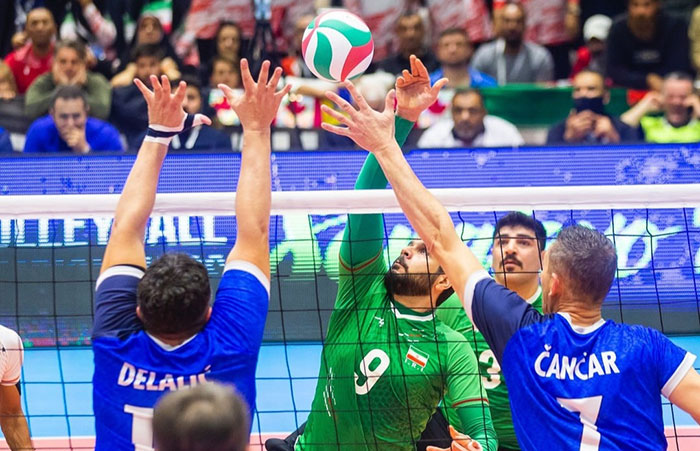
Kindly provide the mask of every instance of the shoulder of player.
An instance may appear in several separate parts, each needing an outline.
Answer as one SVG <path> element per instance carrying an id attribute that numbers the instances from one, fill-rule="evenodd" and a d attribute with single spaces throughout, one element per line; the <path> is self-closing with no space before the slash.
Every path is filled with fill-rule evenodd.
<path id="1" fill-rule="evenodd" d="M 129 265 L 115 265 L 104 270 L 99 276 L 96 282 L 96 290 L 107 280 L 114 281 L 125 278 L 132 278 L 141 279 L 145 273 L 145 268 Z"/>
<path id="2" fill-rule="evenodd" d="M 260 268 L 250 262 L 242 260 L 234 260 L 227 263 L 225 266 L 220 284 L 220 287 L 229 284 L 246 284 L 252 282 L 255 280 L 266 289 L 269 297 L 270 289 L 270 281 Z"/>
<path id="3" fill-rule="evenodd" d="M 5 347 L 10 347 L 15 348 L 19 342 L 21 345 L 21 339 L 17 332 L 7 327 L 0 325 L 0 346 Z"/>

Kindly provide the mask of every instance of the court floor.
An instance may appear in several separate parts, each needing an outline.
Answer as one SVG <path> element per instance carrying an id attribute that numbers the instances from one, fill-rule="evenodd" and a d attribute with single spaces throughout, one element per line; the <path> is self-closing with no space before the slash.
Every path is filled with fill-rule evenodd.
<path id="1" fill-rule="evenodd" d="M 77 449 L 90 449 L 93 443 L 94 429 L 91 400 L 91 378 L 93 370 L 92 352 L 89 347 L 74 348 L 35 348 L 26 350 L 23 372 L 23 397 L 32 435 L 40 449 L 64 449 L 67 445 Z M 251 450 L 259 449 L 259 444 L 269 437 L 282 436 L 293 430 L 306 419 L 310 408 L 319 368 L 321 345 L 317 343 L 295 343 L 285 345 L 279 344 L 265 344 L 261 350 L 257 374 L 257 409 L 252 428 Z M 690 416 L 666 403 L 664 405 L 664 416 L 669 449 L 688 451 L 700 449 L 700 430 Z M 696 355 L 700 355 L 700 336 L 671 337 L 675 343 Z M 0 450 L 6 449 L 0 441 Z"/>

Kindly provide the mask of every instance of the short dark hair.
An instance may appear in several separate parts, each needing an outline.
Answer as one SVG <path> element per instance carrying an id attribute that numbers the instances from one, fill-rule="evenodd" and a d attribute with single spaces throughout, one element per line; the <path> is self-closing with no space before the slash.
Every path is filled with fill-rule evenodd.
<path id="1" fill-rule="evenodd" d="M 224 449 L 234 451 L 245 451 L 249 440 L 249 416 L 247 406 L 231 386 L 210 382 L 189 389 L 172 392 L 162 398 L 155 406 L 153 420 L 153 430 L 156 447 L 159 451 L 199 451 Z"/>
<path id="2" fill-rule="evenodd" d="M 77 53 L 80 60 L 85 62 L 87 58 L 87 51 L 85 45 L 81 41 L 77 40 L 59 40 L 55 45 L 54 51 L 54 55 L 58 54 L 59 50 L 66 48 L 72 49 Z"/>
<path id="3" fill-rule="evenodd" d="M 159 44 L 140 44 L 135 46 L 131 54 L 131 61 L 136 62 L 139 58 L 144 57 L 152 57 L 162 61 L 165 55 L 164 52 Z"/>
<path id="4" fill-rule="evenodd" d="M 444 37 L 449 35 L 458 34 L 463 35 L 470 43 L 471 41 L 469 35 L 465 29 L 464 28 L 456 27 L 451 27 L 446 29 L 439 33 L 438 37 L 438 41 Z"/>
<path id="5" fill-rule="evenodd" d="M 82 99 L 85 110 L 88 110 L 87 98 L 85 93 L 82 88 L 76 85 L 61 85 L 56 91 L 52 97 L 50 103 L 50 109 L 53 109 L 57 100 L 60 99 L 68 100 L 73 99 Z"/>
<path id="6" fill-rule="evenodd" d="M 474 88 L 457 88 L 454 92 L 451 103 L 453 103 L 455 99 L 459 96 L 463 96 L 473 94 L 478 96 L 480 100 L 482 107 L 486 108 L 483 95 L 478 89 Z"/>
<path id="7" fill-rule="evenodd" d="M 538 243 L 539 249 L 541 251 L 545 249 L 547 237 L 546 231 L 544 225 L 538 220 L 533 217 L 517 211 L 513 211 L 499 218 L 495 226 L 492 238 L 494 241 L 503 227 L 512 227 L 519 226 L 532 231 Z"/>
<path id="8" fill-rule="evenodd" d="M 555 242 L 549 250 L 549 263 L 552 273 L 560 274 L 565 280 L 572 294 L 579 299 L 588 301 L 596 304 L 602 302 L 609 291 L 616 273 L 617 263 L 617 255 L 612 242 L 601 233 L 596 230 L 579 225 L 573 225 L 564 228 L 560 231 Z"/>
<path id="9" fill-rule="evenodd" d="M 156 334 L 165 334 L 186 337 L 198 332 L 205 323 L 211 295 L 211 289 L 208 275 L 204 265 L 185 254 L 177 253 L 166 253 L 150 265 L 138 285 L 137 292 L 137 302 L 146 331 Z"/>
<path id="10" fill-rule="evenodd" d="M 222 63 L 227 64 L 231 66 L 235 72 L 240 73 L 240 68 L 237 61 L 234 61 L 223 57 L 219 55 L 216 55 L 212 58 L 211 63 L 211 68 L 213 72 L 214 66 L 218 63 Z"/>
<path id="11" fill-rule="evenodd" d="M 197 89 L 201 93 L 202 84 L 197 76 L 192 75 L 188 74 L 186 74 L 181 77 L 180 81 L 184 81 L 187 85 L 189 87 L 193 87 Z"/>

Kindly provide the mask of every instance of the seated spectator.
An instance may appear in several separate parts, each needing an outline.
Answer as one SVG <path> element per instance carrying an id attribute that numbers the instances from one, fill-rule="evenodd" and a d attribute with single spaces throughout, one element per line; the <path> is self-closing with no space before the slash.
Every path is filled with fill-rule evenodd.
<path id="1" fill-rule="evenodd" d="M 37 8 L 30 11 L 25 26 L 25 31 L 28 41 L 25 45 L 9 54 L 4 61 L 11 67 L 17 86 L 18 94 L 24 94 L 35 79 L 50 70 L 53 56 L 53 42 L 56 32 L 56 28 L 53 17 L 47 8 Z"/>
<path id="2" fill-rule="evenodd" d="M 244 451 L 248 449 L 250 435 L 249 428 L 250 422 L 247 406 L 233 386 L 212 382 L 208 382 L 189 389 L 170 392 L 160 399 L 155 407 L 153 417 L 153 436 L 156 448 L 160 451 L 190 451 L 213 450 Z"/>
<path id="3" fill-rule="evenodd" d="M 403 70 L 410 70 L 410 63 L 409 59 L 411 55 L 415 55 L 419 57 L 429 72 L 433 72 L 439 68 L 439 64 L 433 53 L 424 44 L 425 36 L 426 32 L 422 17 L 416 13 L 404 14 L 399 18 L 396 24 L 395 31 L 399 50 L 377 64 L 380 69 L 395 75 L 400 75 Z"/>
<path id="4" fill-rule="evenodd" d="M 689 47 L 686 23 L 682 20 L 670 17 L 661 10 L 660 0 L 628 0 L 628 13 L 614 21 L 609 33 L 607 45 L 607 73 L 615 84 L 623 87 L 642 90 L 648 89 L 660 91 L 665 75 L 675 71 L 690 72 Z"/>
<path id="5" fill-rule="evenodd" d="M 548 131 L 547 144 L 579 144 L 583 143 L 596 144 L 603 144 L 642 141 L 638 127 L 631 127 L 617 118 L 609 116 L 605 111 L 605 105 L 609 102 L 610 94 L 606 88 L 603 75 L 595 71 L 585 70 L 578 73 L 573 80 L 573 94 L 574 107 L 566 119 L 555 125 Z"/>
<path id="6" fill-rule="evenodd" d="M 211 150 L 232 151 L 232 146 L 231 137 L 228 135 L 211 127 L 199 125 L 192 128 L 173 137 L 169 147 L 170 150 L 192 150 L 196 151 L 205 150 Z M 202 113 L 204 107 L 200 83 L 194 78 L 187 77 L 183 79 L 187 84 L 186 93 L 183 103 L 183 107 L 186 113 L 193 114 Z M 138 140 L 139 145 L 131 149 L 136 151 L 145 137 L 145 131 Z"/>
<path id="7" fill-rule="evenodd" d="M 15 98 L 17 94 L 17 88 L 15 80 L 11 70 L 9 66 L 5 62 L 0 61 L 0 100 L 11 100 Z"/>
<path id="8" fill-rule="evenodd" d="M 700 100 L 693 90 L 693 78 L 686 74 L 678 72 L 674 72 L 667 75 L 663 82 L 661 92 L 651 91 L 633 107 L 621 116 L 622 121 L 633 127 L 641 125 L 645 141 L 655 143 L 687 143 L 700 141 Z M 663 112 L 663 116 L 651 115 L 658 112 Z"/>
<path id="9" fill-rule="evenodd" d="M 696 73 L 700 73 L 700 5 L 693 10 L 689 27 L 689 36 L 691 48 L 691 53 L 692 63 Z"/>
<path id="10" fill-rule="evenodd" d="M 65 17 L 62 19 L 57 13 L 53 13 L 59 24 L 59 34 L 62 40 L 81 40 L 90 48 L 92 57 L 88 59 L 88 67 L 92 70 L 101 74 L 108 78 L 112 78 L 116 69 L 118 55 L 124 50 L 125 46 L 123 20 L 118 20 L 116 25 L 113 18 L 123 18 L 126 12 L 126 2 L 81 0 L 72 2 L 69 8 L 63 8 Z"/>
<path id="11" fill-rule="evenodd" d="M 444 119 L 434 124 L 425 131 L 418 141 L 418 147 L 425 148 L 474 147 L 500 147 L 519 146 L 524 144 L 524 140 L 515 126 L 507 121 L 498 117 L 488 115 L 484 103 L 483 97 L 479 91 L 474 89 L 464 89 L 456 91 L 451 104 L 451 119 Z"/>
<path id="12" fill-rule="evenodd" d="M 24 100 L 21 96 L 17 96 L 16 84 L 11 70 L 8 65 L 0 60 L 0 123 L 4 128 L 12 131 L 25 133 L 30 123 L 26 117 L 24 111 Z"/>
<path id="13" fill-rule="evenodd" d="M 141 45 L 153 45 L 162 49 L 163 55 L 159 62 L 160 72 L 168 76 L 172 80 L 179 79 L 181 76 L 178 59 L 158 18 L 154 15 L 146 14 L 139 18 L 133 45 L 132 50 Z M 113 87 L 117 87 L 131 85 L 136 75 L 137 70 L 132 60 L 123 67 L 119 73 L 112 78 L 111 83 Z"/>
<path id="14" fill-rule="evenodd" d="M 499 22 L 498 39 L 483 45 L 476 51 L 472 64 L 475 69 L 485 73 L 496 79 L 499 85 L 503 85 L 511 83 L 528 83 L 552 81 L 554 77 L 554 65 L 552 57 L 547 49 L 540 45 L 524 40 L 526 16 L 524 8 L 520 3 L 507 3 L 502 9 Z"/>
<path id="15" fill-rule="evenodd" d="M 572 78 L 581 71 L 586 70 L 594 71 L 603 74 L 606 68 L 606 42 L 609 31 L 612 24 L 612 19 L 603 15 L 594 15 L 587 20 L 583 28 L 583 35 L 585 44 L 577 50 L 576 58 L 571 75 Z"/>
<path id="16" fill-rule="evenodd" d="M 234 89 L 240 88 L 242 87 L 241 83 L 239 62 L 230 60 L 219 56 L 216 56 L 212 62 L 212 71 L 209 80 L 209 88 L 215 88 L 222 83 Z"/>
<path id="17" fill-rule="evenodd" d="M 5 153 L 9 153 L 13 151 L 13 147 L 10 138 L 10 133 L 6 130 L 0 126 L 0 154 Z"/>
<path id="18" fill-rule="evenodd" d="M 566 79 L 571 72 L 570 52 L 573 48 L 573 41 L 578 39 L 580 31 L 580 19 L 581 15 L 580 0 L 518 0 L 525 8 L 527 18 L 524 35 L 525 40 L 544 46 L 552 57 L 554 64 L 554 79 Z M 496 24 L 500 24 L 500 13 L 508 1 L 504 0 L 494 0 L 493 7 Z"/>
<path id="19" fill-rule="evenodd" d="M 111 86 L 104 76 L 88 71 L 86 49 L 83 43 L 79 41 L 65 41 L 61 40 L 55 46 L 54 58 L 51 72 L 42 75 L 36 79 L 28 89 L 25 99 L 25 112 L 30 119 L 34 119 L 47 113 L 54 94 L 63 86 L 74 85 L 83 90 L 86 96 L 91 116 L 101 119 L 107 119 L 110 113 L 111 101 Z"/>
<path id="20" fill-rule="evenodd" d="M 440 35 L 437 42 L 436 49 L 437 59 L 441 67 L 430 74 L 431 84 L 444 77 L 448 78 L 448 87 L 454 89 L 471 87 L 478 88 L 497 86 L 496 81 L 490 76 L 470 67 L 470 61 L 474 53 L 474 49 L 465 30 L 456 28 L 443 31 Z"/>
<path id="21" fill-rule="evenodd" d="M 114 88 L 112 95 L 112 108 L 109 120 L 126 136 L 129 148 L 137 148 L 141 141 L 136 142 L 148 126 L 148 111 L 146 102 L 132 79 L 128 85 Z M 137 46 L 134 50 L 131 62 L 135 68 L 135 77 L 150 87 L 150 75 L 160 76 L 162 72 L 160 62 L 164 52 L 155 44 Z"/>
<path id="22" fill-rule="evenodd" d="M 73 85 L 59 87 L 51 102 L 49 115 L 38 119 L 30 126 L 26 138 L 24 152 L 72 152 L 80 154 L 86 154 L 92 151 L 118 151 L 123 150 L 118 131 L 108 123 L 98 119 L 88 117 L 89 109 L 85 93 L 80 87 Z"/>
<path id="23" fill-rule="evenodd" d="M 44 6 L 44 0 L 9 0 L 0 2 L 0 55 L 4 56 L 17 49 L 23 46 L 27 43 L 27 36 L 25 32 L 26 19 L 28 14 L 32 9 Z"/>

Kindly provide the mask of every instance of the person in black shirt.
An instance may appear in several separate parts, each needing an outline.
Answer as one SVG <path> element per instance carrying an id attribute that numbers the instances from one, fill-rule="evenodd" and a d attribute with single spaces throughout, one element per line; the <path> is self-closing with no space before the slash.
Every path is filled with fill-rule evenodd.
<path id="1" fill-rule="evenodd" d="M 399 47 L 398 52 L 381 61 L 378 65 L 380 69 L 395 75 L 400 75 L 404 69 L 410 71 L 410 56 L 413 54 L 420 58 L 426 67 L 429 73 L 439 68 L 439 63 L 433 54 L 424 46 L 425 28 L 423 21 L 420 15 L 416 13 L 412 13 L 401 16 L 397 21 L 395 31 Z"/>
<path id="2" fill-rule="evenodd" d="M 660 0 L 628 0 L 628 12 L 613 23 L 608 38 L 607 74 L 616 85 L 634 89 L 649 89 L 659 92 L 665 75 L 674 71 L 691 72 L 687 26 L 683 20 L 671 17 L 660 10 Z"/>
<path id="3" fill-rule="evenodd" d="M 573 80 L 573 99 L 574 107 L 568 117 L 555 125 L 548 131 L 547 144 L 611 144 L 623 142 L 635 142 L 642 141 L 642 137 L 638 127 L 634 128 L 624 123 L 618 118 L 609 116 L 605 111 L 605 105 L 609 100 L 609 93 L 605 87 L 604 77 L 600 73 L 589 70 L 583 70 L 576 75 Z"/>

